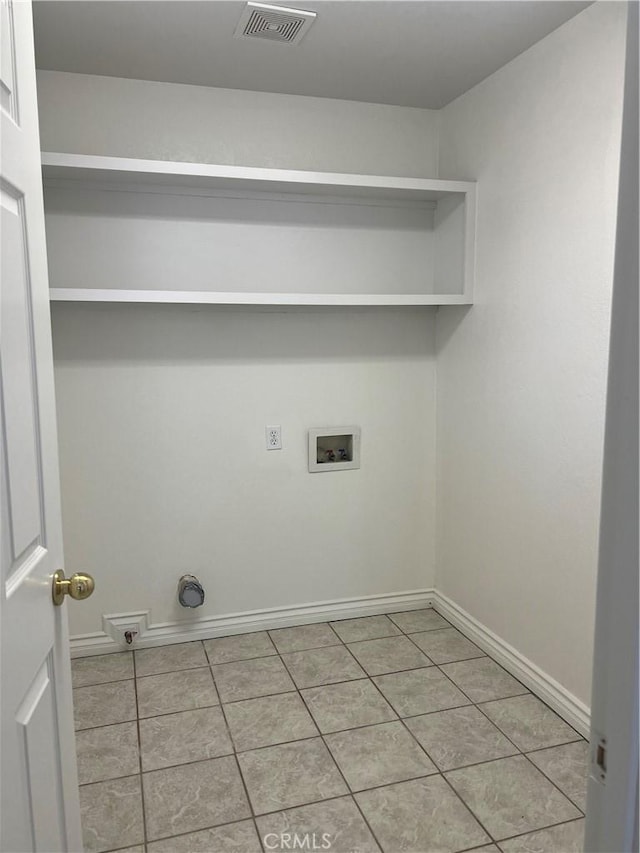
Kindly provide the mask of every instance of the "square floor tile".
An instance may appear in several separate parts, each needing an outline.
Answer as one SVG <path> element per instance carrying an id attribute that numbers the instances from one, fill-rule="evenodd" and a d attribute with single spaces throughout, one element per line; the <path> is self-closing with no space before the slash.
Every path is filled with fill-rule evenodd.
<path id="1" fill-rule="evenodd" d="M 262 814 L 346 794 L 348 790 L 327 748 L 321 739 L 317 738 L 240 753 L 238 759 L 255 814 Z"/>
<path id="2" fill-rule="evenodd" d="M 73 690 L 74 717 L 76 730 L 98 727 L 133 720 L 137 718 L 135 689 L 133 680 L 128 680 L 77 688 Z"/>
<path id="3" fill-rule="evenodd" d="M 391 722 L 328 735 L 325 740 L 334 758 L 352 790 L 357 791 L 407 780 L 436 773 L 437 769 L 401 722 Z"/>
<path id="4" fill-rule="evenodd" d="M 149 772 L 142 775 L 148 840 L 154 840 L 249 818 L 251 814 L 235 758 L 228 756 Z"/>
<path id="5" fill-rule="evenodd" d="M 501 842 L 502 853 L 583 853 L 584 847 L 584 830 L 585 822 L 583 818 L 546 829 L 523 835 Z"/>
<path id="6" fill-rule="evenodd" d="M 276 650 L 266 631 L 262 631 L 212 639 L 204 641 L 205 650 L 211 664 L 219 664 L 268 656 L 276 654 Z"/>
<path id="7" fill-rule="evenodd" d="M 318 731 L 303 701 L 296 692 L 225 704 L 225 715 L 237 750 L 242 751 L 317 736 Z"/>
<path id="8" fill-rule="evenodd" d="M 481 709 L 523 752 L 579 740 L 580 735 L 534 695 L 526 695 L 483 704 Z"/>
<path id="9" fill-rule="evenodd" d="M 262 849 L 253 820 L 246 820 L 237 823 L 233 823 L 150 843 L 147 847 L 147 853 L 262 853 Z"/>
<path id="10" fill-rule="evenodd" d="M 433 665 L 431 660 L 424 654 L 406 637 L 399 636 L 365 641 L 349 644 L 348 648 L 369 675 L 377 675 Z"/>
<path id="11" fill-rule="evenodd" d="M 343 642 L 347 643 L 396 635 L 401 633 L 387 616 L 381 615 L 377 616 L 363 617 L 332 622 L 331 626 Z"/>
<path id="12" fill-rule="evenodd" d="M 212 666 L 214 678 L 222 702 L 239 701 L 245 699 L 286 692 L 295 690 L 295 686 L 282 662 L 279 657 L 265 657 L 250 660 Z"/>
<path id="13" fill-rule="evenodd" d="M 133 775 L 140 772 L 137 722 L 136 721 L 78 731 L 75 738 L 79 781 L 80 785 Z"/>
<path id="14" fill-rule="evenodd" d="M 73 659 L 71 663 L 73 687 L 80 687 L 121 680 L 130 679 L 134 677 L 132 652 L 117 653 Z"/>
<path id="15" fill-rule="evenodd" d="M 135 664 L 137 677 L 173 671 L 181 671 L 185 669 L 209 666 L 202 642 L 198 641 L 139 650 L 135 650 Z"/>
<path id="16" fill-rule="evenodd" d="M 481 658 L 442 665 L 441 670 L 474 702 L 483 702 L 528 693 L 527 688 L 510 675 L 489 657 Z"/>
<path id="17" fill-rule="evenodd" d="M 233 747 L 227 731 L 226 723 L 220 707 L 216 707 L 187 711 L 140 720 L 140 746 L 143 772 L 190 762 L 219 757 L 233 753 Z"/>
<path id="18" fill-rule="evenodd" d="M 496 840 L 539 829 L 582 816 L 577 808 L 523 756 L 515 756 L 448 772 L 445 776 L 464 801 Z"/>
<path id="19" fill-rule="evenodd" d="M 364 677 L 366 674 L 346 648 L 341 645 L 284 654 L 282 657 L 294 680 L 299 688 L 303 688 L 345 681 Z"/>
<path id="20" fill-rule="evenodd" d="M 303 690 L 302 695 L 321 732 L 331 732 L 397 719 L 395 712 L 369 679 L 363 679 Z"/>
<path id="21" fill-rule="evenodd" d="M 518 754 L 517 748 L 476 708 L 471 705 L 410 718 L 405 721 L 407 726 L 441 770 L 449 770 L 467 765 Z"/>
<path id="22" fill-rule="evenodd" d="M 589 749 L 589 744 L 582 740 L 576 742 L 529 753 L 528 758 L 553 782 L 584 812 L 586 807 Z"/>
<path id="23" fill-rule="evenodd" d="M 258 828 L 266 850 L 289 851 L 292 843 L 291 836 L 296 835 L 300 838 L 310 838 L 310 846 L 306 849 L 311 849 L 315 838 L 316 849 L 323 849 L 322 845 L 332 853 L 379 853 L 379 848 L 360 812 L 351 797 L 344 797 L 263 816 L 257 819 Z"/>
<path id="24" fill-rule="evenodd" d="M 393 621 L 403 632 L 408 634 L 442 628 L 447 628 L 452 626 L 432 608 L 401 612 L 390 614 L 390 617 Z"/>
<path id="25" fill-rule="evenodd" d="M 291 652 L 340 644 L 341 640 L 327 623 L 320 623 L 273 630 L 268 633 L 280 653 Z"/>
<path id="26" fill-rule="evenodd" d="M 355 794 L 356 799 L 374 833 L 385 851 L 392 853 L 414 853 L 426 851 L 438 851 L 442 853 L 465 850 L 492 841 L 489 837 L 441 776 L 431 776 L 426 778 L 401 783 Z"/>
<path id="27" fill-rule="evenodd" d="M 431 667 L 375 677 L 373 680 L 400 716 L 411 716 L 471 704 L 466 696 L 435 667 Z"/>
<path id="28" fill-rule="evenodd" d="M 480 657 L 484 656 L 484 652 L 454 628 L 441 629 L 412 634 L 410 639 L 421 649 L 437 664 L 442 664 Z"/>
<path id="29" fill-rule="evenodd" d="M 144 841 L 144 835 L 140 775 L 80 786 L 80 804 L 83 842 L 85 853 L 100 853 L 138 844 Z"/>
<path id="30" fill-rule="evenodd" d="M 138 714 L 141 718 L 210 706 L 219 704 L 210 667 L 198 669 L 188 669 L 182 672 L 171 672 L 137 679 Z"/>

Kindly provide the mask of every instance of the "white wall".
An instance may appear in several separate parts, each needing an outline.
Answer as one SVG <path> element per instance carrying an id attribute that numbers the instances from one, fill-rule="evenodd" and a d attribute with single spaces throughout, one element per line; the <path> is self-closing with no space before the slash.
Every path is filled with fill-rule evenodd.
<path id="1" fill-rule="evenodd" d="M 435 316 L 431 312 L 349 310 L 277 313 L 160 306 L 54 306 L 54 325 L 67 567 L 94 570 L 99 586 L 93 598 L 71 611 L 73 633 L 99 630 L 100 613 L 151 608 L 153 622 L 190 617 L 174 605 L 175 579 L 186 569 L 200 574 L 210 595 L 203 615 L 427 587 L 433 584 L 587 704 L 589 692 L 622 82 L 624 7 L 606 2 L 588 9 L 441 112 L 43 72 L 39 73 L 43 148 L 54 150 L 314 169 L 434 176 L 446 177 L 479 180 L 477 302 L 471 309 L 443 308 L 437 313 L 438 503 L 437 578 L 435 574 Z M 305 429 L 330 422 L 359 423 L 363 430 L 363 468 L 357 473 L 307 475 Z M 263 451 L 263 425 L 281 422 L 286 449 L 280 454 Z"/>
<path id="2" fill-rule="evenodd" d="M 438 315 L 438 500 L 437 587 L 584 702 L 589 704 L 608 344 L 616 212 L 624 50 L 625 5 L 609 2 L 592 6 L 442 111 L 440 176 L 479 180 L 476 303 L 470 310 L 449 309 Z"/>
<path id="3" fill-rule="evenodd" d="M 274 607 L 427 588 L 433 586 L 435 537 L 435 310 L 326 310 L 277 312 L 177 306 L 87 306 L 55 304 L 53 320 L 67 573 L 82 568 L 96 575 L 96 593 L 80 607 L 69 607 L 72 634 L 101 631 L 101 614 L 150 609 L 153 623 Z M 421 110 L 47 72 L 39 72 L 42 146 L 53 150 L 327 170 L 435 176 L 438 114 Z M 309 427 L 358 423 L 362 429 L 362 468 L 356 472 L 308 474 L 306 432 Z M 176 604 L 176 581 L 185 570 L 199 575 L 207 590 L 206 606 L 190 613 Z M 284 450 L 265 451 L 264 426 L 282 424 Z"/>
<path id="4" fill-rule="evenodd" d="M 310 97 L 273 94 L 48 71 L 38 71 L 38 87 L 42 150 L 279 168 L 432 177 L 436 175 L 438 111 Z"/>
<path id="5" fill-rule="evenodd" d="M 435 389 L 433 312 L 357 310 L 284 313 L 173 306 L 87 306 L 55 304 L 53 318 L 67 571 L 85 568 L 95 574 L 97 585 L 93 598 L 70 610 L 73 633 L 100 630 L 100 614 L 151 608 L 154 622 L 423 588 L 433 583 L 435 436 Z M 307 473 L 307 428 L 356 423 L 362 427 L 361 470 L 312 474 Z M 183 571 L 198 574 L 207 590 L 206 605 L 192 614 L 176 605 L 176 582 Z M 266 452 L 264 425 L 282 424 L 283 451 Z"/>

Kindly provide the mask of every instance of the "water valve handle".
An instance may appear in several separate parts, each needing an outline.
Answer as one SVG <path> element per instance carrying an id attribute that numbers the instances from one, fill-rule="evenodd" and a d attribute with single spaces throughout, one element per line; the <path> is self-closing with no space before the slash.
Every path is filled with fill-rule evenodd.
<path id="1" fill-rule="evenodd" d="M 194 608 L 203 605 L 205 598 L 205 592 L 198 578 L 192 575 L 183 575 L 178 582 L 178 599 L 180 604 L 184 607 Z"/>

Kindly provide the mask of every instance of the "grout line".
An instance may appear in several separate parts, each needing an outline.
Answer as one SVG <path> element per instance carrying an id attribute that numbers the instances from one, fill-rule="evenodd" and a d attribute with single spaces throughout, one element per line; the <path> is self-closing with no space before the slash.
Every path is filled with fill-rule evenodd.
<path id="1" fill-rule="evenodd" d="M 353 795 L 349 788 L 347 791 L 343 793 L 318 800 L 313 800 L 267 812 L 257 815 L 257 819 L 297 809 L 318 805 L 322 805 L 328 802 L 344 799 L 353 799 Z"/>
<path id="2" fill-rule="evenodd" d="M 236 659 L 221 661 L 211 661 L 207 653 L 208 666 L 212 668 L 215 666 L 226 666 L 226 665 L 243 663 L 256 660 L 260 660 L 279 656 L 279 652 L 274 647 L 274 651 L 266 654 L 258 654 L 247 657 L 243 657 Z M 221 640 L 225 638 L 217 638 Z"/>
<path id="3" fill-rule="evenodd" d="M 583 736 L 569 723 L 563 718 L 546 702 L 538 696 L 534 692 L 529 690 L 528 693 L 536 699 L 548 709 L 553 715 L 559 719 L 574 732 L 576 736 L 575 740 L 565 742 L 567 743 L 574 742 L 578 740 L 582 740 L 588 743 L 588 739 Z M 486 705 L 492 703 L 492 702 L 503 701 L 502 699 L 498 699 L 494 700 L 483 700 L 479 704 Z M 516 696 L 504 697 L 505 700 L 518 698 L 526 694 L 519 694 Z M 538 749 L 552 748 L 550 747 L 542 747 Z M 532 752 L 537 750 L 528 750 Z"/>
<path id="4" fill-rule="evenodd" d="M 495 842 L 495 838 L 469 805 L 453 786 L 444 773 L 440 773 L 442 777 L 451 790 L 464 807 L 487 835 L 491 842 Z"/>
<path id="5" fill-rule="evenodd" d="M 85 689 L 105 686 L 111 684 L 116 684 L 121 682 L 134 680 L 135 676 L 127 676 L 126 678 L 116 679 L 89 684 L 80 685 L 72 688 L 74 692 Z"/>
<path id="6" fill-rule="evenodd" d="M 170 841 L 175 838 L 179 838 L 194 834 L 231 826 L 249 821 L 251 821 L 251 817 L 246 817 L 226 822 L 213 824 L 197 829 L 179 833 L 169 836 L 163 836 L 160 838 L 154 839 L 148 843 L 150 844 Z M 119 848 L 119 850 L 129 850 L 129 847 L 125 848 Z M 118 853 L 118 851 L 107 851 L 107 853 Z M 218 853 L 218 851 L 212 851 L 212 853 Z"/>
<path id="7" fill-rule="evenodd" d="M 474 706 L 502 735 L 517 751 L 517 754 L 523 754 L 523 752 L 516 742 L 504 732 L 483 710 L 478 704 L 474 704 Z"/>
<path id="8" fill-rule="evenodd" d="M 437 662 L 426 652 L 421 648 L 413 638 L 419 633 L 431 633 L 431 631 L 417 632 L 405 635 L 408 640 L 426 656 L 432 661 L 434 665 L 440 666 L 449 664 L 450 663 L 455 663 L 478 659 L 482 657 L 488 657 L 488 655 L 484 652 L 474 643 L 457 629 L 450 625 L 449 628 L 432 629 L 432 631 L 441 630 L 454 630 L 461 634 L 462 637 L 476 647 L 478 651 L 478 654 L 474 654 L 469 657 L 458 658 L 451 660 Z"/>
<path id="9" fill-rule="evenodd" d="M 581 816 L 585 816 L 585 811 L 566 793 L 557 785 L 555 781 L 548 776 L 541 768 L 537 767 L 527 754 L 523 752 L 523 756 L 530 764 L 534 768 L 556 788 L 564 798 L 565 798 L 579 811 Z"/>
<path id="10" fill-rule="evenodd" d="M 129 847 L 111 849 L 107 851 L 104 851 L 104 853 L 125 853 L 140 846 L 142 847 L 143 851 L 146 851 L 146 846 L 143 842 L 142 844 L 136 844 L 128 846 Z"/>
<path id="11" fill-rule="evenodd" d="M 337 646 L 346 645 L 336 636 L 336 642 L 329 643 L 325 643 L 321 645 L 315 645 L 302 648 L 287 649 L 281 652 L 277 650 L 277 654 L 281 656 L 285 654 L 296 654 L 309 651 L 315 651 L 323 649 L 335 648 Z"/>
<path id="12" fill-rule="evenodd" d="M 399 723 L 404 724 L 404 719 L 395 719 L 357 726 L 347 729 L 342 729 L 325 733 L 318 731 L 318 733 L 310 736 L 287 741 L 281 741 L 270 744 L 265 744 L 261 746 L 238 750 L 234 748 L 233 751 L 214 756 L 209 756 L 175 764 L 150 769 L 142 771 L 142 775 L 158 772 L 162 770 L 167 770 L 220 759 L 236 755 L 240 756 L 249 752 L 257 752 L 274 747 L 285 746 L 295 743 L 303 743 L 306 741 L 316 740 L 320 738 L 324 739 L 337 734 L 343 734 L 349 731 L 355 731 L 367 728 L 373 728 L 394 723 Z M 437 765 L 424 746 L 422 746 L 410 729 L 406 728 L 408 732 L 431 761 L 436 769 L 431 773 L 422 773 L 404 780 L 376 785 L 372 785 L 366 788 L 358 789 L 353 791 L 354 794 L 370 790 L 373 790 L 406 781 L 419 778 L 427 778 L 432 776 L 455 772 L 516 757 L 528 757 L 519 750 L 512 754 L 483 760 L 449 768 L 443 769 Z M 113 777 L 92 782 L 84 783 L 78 787 L 86 787 L 92 785 L 115 781 L 122 779 L 131 778 L 141 774 L 133 774 L 129 773 L 121 776 Z M 567 799 L 571 799 L 562 791 L 561 791 Z M 578 819 L 579 818 L 573 818 L 569 820 Z M 544 775 L 543 771 L 539 771 Z"/>
<path id="13" fill-rule="evenodd" d="M 588 745 L 588 741 L 584 738 L 579 736 L 576 740 L 566 741 L 548 746 L 542 747 L 537 747 L 533 749 L 522 750 L 524 754 L 529 755 L 534 753 L 543 752 L 547 750 L 555 749 L 560 747 L 578 743 L 583 742 Z"/>
<path id="14" fill-rule="evenodd" d="M 503 843 L 514 839 L 556 828 L 563 825 L 575 823 L 581 820 L 585 820 L 585 816 L 581 816 L 559 822 L 535 829 L 504 838 L 502 838 L 495 842 L 498 846 Z"/>
<path id="15" fill-rule="evenodd" d="M 386 614 L 396 627 L 406 636 L 413 634 L 437 630 L 441 630 L 447 627 L 455 627 L 441 614 L 431 605 L 427 607 L 419 608 L 415 610 L 405 611 L 397 611 L 393 614 Z M 394 620 L 393 616 L 405 615 L 409 613 L 413 613 L 425 611 L 425 610 L 433 612 L 446 622 L 446 626 L 439 625 L 435 627 L 427 628 L 421 628 L 415 631 L 411 630 L 405 630 Z"/>
<path id="16" fill-rule="evenodd" d="M 208 710 L 220 707 L 221 703 L 219 702 L 215 704 L 205 705 L 189 708 L 183 708 L 179 710 L 163 712 L 156 714 L 144 716 L 137 718 L 141 721 L 151 720 L 162 717 L 173 716 L 180 714 L 191 713 Z"/>
<path id="17" fill-rule="evenodd" d="M 341 639 L 341 643 L 346 646 L 352 644 L 363 642 L 369 642 L 377 640 L 398 638 L 402 636 L 402 633 L 394 634 L 396 633 L 389 634 L 385 633 L 385 634 L 373 636 L 366 637 L 362 637 L 358 639 L 345 640 Z M 362 618 L 371 618 L 369 617 L 359 617 Z"/>
<path id="18" fill-rule="evenodd" d="M 141 774 L 139 773 L 128 773 L 128 774 L 112 778 L 90 782 L 77 786 L 80 788 L 86 788 L 97 785 L 101 785 L 105 783 L 109 783 L 115 781 L 126 779 L 138 778 Z"/>
<path id="19" fill-rule="evenodd" d="M 137 722 L 137 717 L 130 717 L 132 718 L 121 720 L 117 720 L 112 722 L 104 723 L 100 725 L 93 725 L 88 727 L 76 728 L 74 730 L 75 734 L 82 732 L 88 732 L 93 731 L 100 728 L 104 728 L 110 726 L 133 722 Z"/>
<path id="20" fill-rule="evenodd" d="M 193 670 L 208 668 L 209 666 L 208 661 L 207 663 L 194 665 L 186 665 L 182 664 L 176 667 L 171 669 L 148 673 L 144 673 L 138 676 L 139 679 L 152 677 L 172 674 L 178 672 L 182 672 L 195 671 Z M 156 647 L 159 648 L 166 648 L 170 646 Z M 145 649 L 144 651 L 150 650 L 152 649 Z"/>
<path id="21" fill-rule="evenodd" d="M 135 654 L 131 655 L 133 659 L 134 689 L 136 708 L 136 725 L 138 744 L 138 758 L 142 814 L 143 836 L 143 846 L 146 851 L 147 837 L 146 807 L 142 773 L 142 746 L 140 728 L 140 723 L 138 701 L 136 670 L 136 663 Z"/>
<path id="22" fill-rule="evenodd" d="M 479 702 L 500 701 L 502 699 L 480 700 L 475 700 L 471 697 L 469 693 L 467 692 L 454 681 L 448 673 L 444 671 L 442 667 L 449 664 L 443 664 L 441 665 L 436 665 L 439 671 L 461 692 L 468 698 L 471 703 L 477 706 Z M 501 698 L 507 699 L 511 698 L 515 698 L 519 696 L 530 694 L 530 692 L 523 684 L 524 692 L 513 695 L 502 697 Z M 487 655 L 484 655 L 490 660 L 494 660 Z M 480 660 L 480 658 L 469 659 L 472 660 Z M 517 681 L 517 679 L 513 679 Z M 510 675 L 509 673 L 506 674 Z"/>
<path id="23" fill-rule="evenodd" d="M 338 645 L 343 645 L 344 643 L 332 627 L 327 621 L 322 623 L 311 623 L 306 625 L 294 626 L 290 628 L 268 629 L 267 632 L 279 655 L 299 652 L 322 648 L 329 648 Z M 326 625 L 332 633 L 336 642 L 323 643 L 319 645 L 306 646 L 302 648 L 285 649 L 281 651 L 278 647 L 276 642 L 270 634 L 279 631 L 295 630 L 297 628 L 314 627 L 320 625 Z"/>
<path id="24" fill-rule="evenodd" d="M 168 675 L 181 674 L 186 674 L 206 670 L 210 670 L 210 666 L 208 662 L 195 667 L 187 667 L 179 668 L 162 672 L 136 676 L 137 681 L 150 678 L 161 678 Z M 160 648 L 166 648 L 165 646 Z"/>
<path id="25" fill-rule="evenodd" d="M 250 818 L 252 822 L 261 847 L 264 853 L 264 845 L 257 826 L 255 811 L 250 797 L 249 792 L 240 764 L 232 733 L 224 709 L 221 703 L 220 707 L 233 751 L 233 756 L 238 774 L 243 788 L 250 813 Z"/>
<path id="26" fill-rule="evenodd" d="M 474 705 L 482 713 L 484 717 L 492 723 L 501 733 L 508 740 L 517 748 L 519 753 L 524 755 L 527 752 L 541 751 L 541 750 L 553 748 L 554 747 L 541 747 L 534 750 L 525 750 L 519 747 L 517 743 L 502 729 L 498 722 L 495 721 L 487 714 L 482 706 L 489 703 L 482 702 Z M 579 735 L 578 735 L 577 739 L 553 745 L 556 746 L 561 746 L 586 740 Z M 512 698 L 520 698 L 518 697 L 506 697 L 507 699 Z M 496 701 L 504 701 L 502 700 L 490 700 L 491 702 Z M 527 694 L 519 694 L 523 696 Z"/>
<path id="27" fill-rule="evenodd" d="M 400 722 L 404 729 L 410 736 L 417 745 L 424 753 L 436 769 L 437 773 L 441 773 L 440 769 L 424 747 L 417 739 L 405 723 L 403 718 L 398 714 L 397 710 L 387 698 L 379 686 L 370 678 L 371 682 L 375 688 L 382 697 L 385 700 L 398 716 Z"/>
<path id="28" fill-rule="evenodd" d="M 382 852 L 384 849 L 373 830 L 355 797 L 351 787 L 341 769 L 338 763 L 319 728 L 319 727 L 299 688 L 298 694 L 320 734 L 320 738 L 331 761 L 336 768 L 346 787 L 348 794 L 369 830 L 374 840 Z M 284 661 L 285 668 L 289 671 Z"/>
<path id="29" fill-rule="evenodd" d="M 355 656 L 347 643 L 338 637 L 338 642 L 330 646 L 321 646 L 281 653 L 276 650 L 275 655 L 263 655 L 256 658 L 249 658 L 243 660 L 258 660 L 271 658 L 275 656 L 279 657 L 285 670 L 292 678 L 293 684 L 293 688 L 278 693 L 261 696 L 253 696 L 242 699 L 233 700 L 230 702 L 224 702 L 219 695 L 214 676 L 214 688 L 219 699 L 219 705 L 208 705 L 201 708 L 189 709 L 183 709 L 179 711 L 169 712 L 165 714 L 159 714 L 141 719 L 152 719 L 156 716 L 169 716 L 196 710 L 205 710 L 217 707 L 220 707 L 230 741 L 233 752 L 228 753 L 224 756 L 207 757 L 184 763 L 167 767 L 158 768 L 155 770 L 143 771 L 142 768 L 140 732 L 140 723 L 137 688 L 137 682 L 139 678 L 145 678 L 168 674 L 172 672 L 181 672 L 185 669 L 169 670 L 167 672 L 153 673 L 143 676 L 137 676 L 137 671 L 134 653 L 133 658 L 134 678 L 133 676 L 137 716 L 135 721 L 137 726 L 138 734 L 138 760 L 140 768 L 140 773 L 134 776 L 140 779 L 142 803 L 144 842 L 145 848 L 147 843 L 146 812 L 144 797 L 144 791 L 142 787 L 142 777 L 144 773 L 157 772 L 167 769 L 186 766 L 191 764 L 214 760 L 219 758 L 233 756 L 241 779 L 251 814 L 251 818 L 262 847 L 264 848 L 263 842 L 257 827 L 256 816 L 239 762 L 238 756 L 249 751 L 257 751 L 293 743 L 303 743 L 308 740 L 321 739 L 323 744 L 345 785 L 348 793 L 296 805 L 278 809 L 272 812 L 265 813 L 264 816 L 307 806 L 324 803 L 331 800 L 343 798 L 348 796 L 355 804 L 362 817 L 373 836 L 383 850 L 382 846 L 376 837 L 358 803 L 354 795 L 357 793 L 364 793 L 365 791 L 374 790 L 408 782 L 423 778 L 434 778 L 438 775 L 445 779 L 448 786 L 454 793 L 456 797 L 464 806 L 488 835 L 493 839 L 493 843 L 497 843 L 497 841 L 476 816 L 472 810 L 457 792 L 444 774 L 466 769 L 468 768 L 496 762 L 521 755 L 527 759 L 530 765 L 540 772 L 543 777 L 559 791 L 561 795 L 579 811 L 580 815 L 576 817 L 534 830 L 529 830 L 514 836 L 510 836 L 510 838 L 515 838 L 570 823 L 573 823 L 583 818 L 584 813 L 568 795 L 539 768 L 536 766 L 526 753 L 517 746 L 502 730 L 499 725 L 489 718 L 480 705 L 517 697 L 503 697 L 500 699 L 483 700 L 479 703 L 473 700 L 443 671 L 441 667 L 459 661 L 448 661 L 442 664 L 436 664 L 434 663 L 430 666 L 414 667 L 410 669 L 398 670 L 387 673 L 382 673 L 375 677 L 400 673 L 408 672 L 421 669 L 429 669 L 436 667 L 468 700 L 469 704 L 462 706 L 453 706 L 453 708 L 444 708 L 412 715 L 402 716 L 398 714 L 397 719 L 382 721 L 378 723 L 369 723 L 357 726 L 351 726 L 345 729 L 341 729 L 336 732 L 328 732 L 324 733 L 319 731 L 318 726 L 309 708 L 301 691 L 322 688 L 342 684 L 347 684 L 353 682 L 367 680 L 372 683 L 376 690 L 392 709 L 395 713 L 395 709 L 393 706 L 375 682 L 370 674 L 365 672 L 362 677 L 353 678 L 342 681 L 325 683 L 301 688 L 296 684 L 284 659 L 284 655 L 288 655 L 325 648 L 334 648 L 339 645 L 343 645 L 357 664 L 362 666 Z M 391 722 L 400 722 L 421 750 L 432 762 L 436 768 L 436 772 L 412 778 L 370 787 L 356 792 L 352 790 L 328 745 L 325 738 L 337 733 L 383 725 Z M 437 713 L 441 713 L 448 710 L 453 710 L 458 707 L 472 707 L 477 708 L 482 714 L 512 745 L 516 751 L 514 755 L 510 756 L 504 756 L 486 761 L 477 762 L 443 771 L 439 767 L 406 724 L 405 720 L 427 716 Z M 298 739 L 291 741 L 285 741 L 278 743 L 270 744 L 245 750 L 238 750 L 225 713 L 225 705 L 232 704 L 260 699 L 266 699 L 277 696 L 285 695 L 294 693 L 298 695 L 318 732 L 318 735 Z M 353 644 L 367 642 L 371 640 L 384 639 L 389 639 L 402 636 L 407 637 L 419 651 L 427 657 L 426 653 L 411 639 L 411 635 L 399 629 L 403 633 L 382 637 L 368 638 L 363 640 L 353 641 Z M 560 744 L 555 744 L 551 746 L 539 747 L 528 752 L 533 753 L 582 741 L 584 742 L 584 738 L 570 726 L 576 735 L 576 739 Z M 82 729 L 78 731 L 92 731 L 99 728 L 104 728 L 132 721 L 119 721 L 114 723 L 109 723 L 104 726 L 93 726 L 88 729 Z M 109 684 L 132 680 L 128 678 L 124 679 L 117 679 L 112 682 L 100 682 L 94 685 L 82 685 L 79 689 L 83 687 L 97 687 L 103 684 Z M 213 676 L 213 666 L 221 666 L 226 664 L 209 664 L 209 666 L 187 667 L 187 670 L 209 668 Z M 233 820 L 222 824 L 216 824 L 208 828 L 213 829 L 219 826 L 223 826 L 242 822 L 237 820 Z M 476 658 L 465 658 L 460 660 L 477 660 L 481 657 L 487 657 L 492 660 L 491 656 L 483 653 Z M 96 782 L 84 783 L 87 785 L 100 784 L 100 782 L 115 781 L 112 779 Z M 517 695 L 536 695 L 523 686 L 526 693 Z M 116 777 L 114 779 L 134 778 L 131 773 L 126 776 Z M 186 833 L 181 833 L 176 836 L 169 836 L 169 838 L 178 837 L 191 834 L 191 831 Z M 442 626 L 426 630 L 443 630 L 443 626 Z M 411 634 L 425 633 L 425 630 L 411 632 Z M 317 623 L 320 624 L 327 624 L 333 631 L 333 625 L 330 623 Z M 482 844 L 466 850 L 472 850 L 485 845 Z M 244 662 L 242 661 L 228 661 L 229 664 Z M 191 642 L 200 642 L 203 646 L 203 641 L 188 641 Z M 118 853 L 114 848 L 113 853 Z M 174 645 L 185 645 L 182 643 Z M 430 608 L 436 612 L 435 608 Z M 360 617 L 365 619 L 370 617 Z M 500 839 L 504 841 L 509 839 Z M 118 848 L 124 850 L 127 848 Z M 463 632 L 459 632 L 464 636 Z M 502 669 L 501 665 L 497 664 Z M 262 814 L 257 817 L 262 817 Z"/>

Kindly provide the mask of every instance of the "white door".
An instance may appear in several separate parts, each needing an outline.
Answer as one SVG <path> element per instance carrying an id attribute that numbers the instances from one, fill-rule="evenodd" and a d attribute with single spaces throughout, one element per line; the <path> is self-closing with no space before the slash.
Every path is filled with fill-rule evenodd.
<path id="1" fill-rule="evenodd" d="M 0 850 L 5 851 L 82 851 L 75 757 L 66 605 L 55 607 L 52 600 L 52 574 L 62 567 L 62 544 L 50 323 L 31 8 L 29 0 L 0 0 L 1 56 L 0 88 L 1 142 L 0 186 L 1 208 L 0 354 L 1 482 L 0 702 L 1 728 L 0 794 L 1 798 Z"/>
<path id="2" fill-rule="evenodd" d="M 591 853 L 631 853 L 638 850 L 638 533 L 638 291 L 639 272 L 638 251 L 638 3 L 629 3 L 624 105 L 612 315 L 602 501 L 593 683 L 591 744 L 592 756 L 588 793 L 585 849 Z"/>

